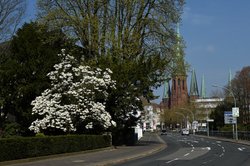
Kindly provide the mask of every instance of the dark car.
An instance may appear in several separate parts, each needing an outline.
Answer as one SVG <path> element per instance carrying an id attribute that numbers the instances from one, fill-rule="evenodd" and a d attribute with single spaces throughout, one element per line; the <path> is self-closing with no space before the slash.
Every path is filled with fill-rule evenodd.
<path id="1" fill-rule="evenodd" d="M 161 135 L 167 135 L 167 131 L 164 129 L 161 130 Z"/>

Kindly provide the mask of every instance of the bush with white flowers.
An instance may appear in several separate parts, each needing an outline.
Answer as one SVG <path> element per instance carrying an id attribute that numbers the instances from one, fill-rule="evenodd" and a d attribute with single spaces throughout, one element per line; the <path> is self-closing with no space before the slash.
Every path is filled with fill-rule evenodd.
<path id="1" fill-rule="evenodd" d="M 38 118 L 30 125 L 29 129 L 37 133 L 41 132 L 49 128 L 59 129 L 65 132 L 69 132 L 76 131 L 76 124 L 79 120 L 83 122 L 87 120 L 86 128 L 88 129 L 93 127 L 93 122 L 90 120 L 100 123 L 105 129 L 115 124 L 110 115 L 105 109 L 105 103 L 109 94 L 108 91 L 111 89 L 115 89 L 115 82 L 111 78 L 112 71 L 109 69 L 103 70 L 99 68 L 92 68 L 88 66 L 77 65 L 77 62 L 74 57 L 67 54 L 63 49 L 61 54 L 59 54 L 62 60 L 61 63 L 54 65 L 55 71 L 51 71 L 48 75 L 51 81 L 51 89 L 46 90 L 31 103 L 33 107 L 32 114 L 36 114 Z"/>

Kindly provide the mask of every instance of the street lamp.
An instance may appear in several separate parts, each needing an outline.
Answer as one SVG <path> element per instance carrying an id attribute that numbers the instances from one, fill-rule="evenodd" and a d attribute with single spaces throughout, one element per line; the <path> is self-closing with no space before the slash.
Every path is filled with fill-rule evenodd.
<path id="1" fill-rule="evenodd" d="M 181 108 L 179 109 L 184 110 L 190 112 L 192 115 L 192 120 L 193 118 L 192 125 L 191 126 L 195 134 L 195 129 L 193 129 L 193 122 L 195 121 L 195 117 L 193 112 L 190 110 L 186 108 Z M 196 128 L 196 127 L 195 126 L 195 128 Z"/>
<path id="2" fill-rule="evenodd" d="M 229 92 L 232 96 L 234 100 L 234 108 L 236 108 L 236 99 L 234 95 L 232 90 L 228 88 L 221 86 L 215 85 L 211 85 L 214 87 L 218 87 L 223 89 Z M 235 132 L 235 139 L 238 140 L 238 136 L 237 125 L 237 117 L 235 117 L 235 129 L 236 127 Z"/>
<path id="3" fill-rule="evenodd" d="M 177 114 L 183 116 L 183 117 L 185 121 L 185 128 L 187 128 L 187 124 L 185 115 L 179 112 L 174 112 Z"/>

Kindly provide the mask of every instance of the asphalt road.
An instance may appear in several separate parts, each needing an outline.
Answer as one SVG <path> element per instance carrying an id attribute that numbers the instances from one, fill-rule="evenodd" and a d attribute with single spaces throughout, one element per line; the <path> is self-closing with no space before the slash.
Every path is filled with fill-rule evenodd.
<path id="1" fill-rule="evenodd" d="M 203 138 L 191 135 L 189 136 L 183 136 L 177 133 L 173 134 L 169 134 L 160 137 L 167 143 L 167 148 L 160 152 L 156 154 L 143 158 L 135 160 L 130 161 L 125 163 L 119 164 L 116 166 L 250 166 L 250 146 L 229 142 L 218 140 Z"/>

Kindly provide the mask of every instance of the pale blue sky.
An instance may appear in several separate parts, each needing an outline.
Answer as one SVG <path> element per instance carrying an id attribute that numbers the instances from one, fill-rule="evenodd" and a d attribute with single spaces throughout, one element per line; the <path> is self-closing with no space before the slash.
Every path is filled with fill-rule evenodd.
<path id="1" fill-rule="evenodd" d="M 234 78 L 236 71 L 240 71 L 244 67 L 250 65 L 250 0 L 186 0 L 186 3 L 182 17 L 182 22 L 180 26 L 180 32 L 186 44 L 185 54 L 185 58 L 191 67 L 195 69 L 197 78 L 198 85 L 200 90 L 202 76 L 204 73 L 207 96 L 210 96 L 212 91 L 219 90 L 211 86 L 214 84 L 224 86 L 228 83 L 229 71 L 230 69 Z M 162 95 L 163 91 L 162 87 L 154 92 L 158 95 Z M 190 84 L 191 71 L 188 74 L 188 89 Z M 157 102 L 161 100 L 160 98 Z"/>
<path id="2" fill-rule="evenodd" d="M 212 87 L 212 84 L 217 84 L 223 86 L 228 83 L 229 70 L 231 70 L 233 76 L 245 66 L 250 66 L 250 0 L 186 0 L 186 3 L 182 17 L 182 21 L 180 25 L 180 32 L 186 44 L 185 57 L 188 63 L 195 69 L 199 88 L 200 89 L 202 75 L 205 75 L 206 91 L 208 96 L 217 89 Z M 26 21 L 35 18 L 35 12 L 34 8 L 36 0 L 28 0 L 28 10 L 26 14 Z M 163 89 L 162 87 L 155 90 L 155 94 L 162 96 Z M 188 76 L 188 88 L 190 81 L 191 73 L 189 71 Z M 161 98 L 156 101 L 161 101 Z"/>

